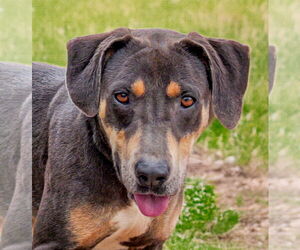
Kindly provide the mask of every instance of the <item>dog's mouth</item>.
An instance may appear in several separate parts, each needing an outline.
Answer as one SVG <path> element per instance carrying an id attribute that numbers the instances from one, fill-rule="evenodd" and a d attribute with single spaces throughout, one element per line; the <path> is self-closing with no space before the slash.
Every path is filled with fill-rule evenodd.
<path id="1" fill-rule="evenodd" d="M 132 195 L 141 213 L 146 216 L 151 217 L 156 217 L 162 214 L 167 210 L 170 198 L 169 196 L 160 196 L 152 194 L 142 194 L 136 193 Z"/>

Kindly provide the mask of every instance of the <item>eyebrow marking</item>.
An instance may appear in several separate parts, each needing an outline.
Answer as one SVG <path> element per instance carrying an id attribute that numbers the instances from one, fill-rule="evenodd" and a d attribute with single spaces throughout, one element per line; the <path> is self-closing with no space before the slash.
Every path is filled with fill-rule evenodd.
<path id="1" fill-rule="evenodd" d="M 145 85 L 143 81 L 141 80 L 136 80 L 131 86 L 133 92 L 135 96 L 139 97 L 145 94 Z"/>
<path id="2" fill-rule="evenodd" d="M 167 96 L 172 97 L 176 97 L 180 95 L 181 89 L 181 88 L 179 84 L 173 81 L 171 81 L 167 87 L 166 91 L 167 95 Z"/>

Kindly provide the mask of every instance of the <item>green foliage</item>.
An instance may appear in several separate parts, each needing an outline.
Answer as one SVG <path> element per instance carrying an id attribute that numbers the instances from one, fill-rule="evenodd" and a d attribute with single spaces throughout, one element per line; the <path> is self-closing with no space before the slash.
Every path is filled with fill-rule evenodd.
<path id="1" fill-rule="evenodd" d="M 177 232 L 173 234 L 173 235 L 167 242 L 165 245 L 165 248 L 170 250 L 177 249 L 183 250 L 186 249 L 197 249 L 197 245 L 198 245 L 195 241 L 194 243 L 194 238 L 192 234 L 191 233 L 183 234 Z"/>
<path id="2" fill-rule="evenodd" d="M 216 197 L 213 186 L 204 184 L 201 180 L 195 179 L 186 179 L 186 187 L 184 195 L 185 197 L 185 204 L 175 231 L 167 243 L 167 247 L 171 250 L 173 246 L 186 246 L 183 248 L 175 248 L 178 249 L 220 249 L 218 248 L 214 248 L 210 245 L 205 248 L 201 240 L 223 234 L 231 230 L 239 221 L 239 214 L 233 210 L 222 211 L 216 204 Z"/>
<path id="3" fill-rule="evenodd" d="M 227 232 L 233 228 L 239 221 L 239 215 L 236 211 L 232 210 L 226 210 L 218 215 L 216 222 L 216 224 L 214 224 L 212 228 L 212 232 L 216 234 L 222 234 Z"/>
<path id="4" fill-rule="evenodd" d="M 185 191 L 185 205 L 179 222 L 176 228 L 178 232 L 182 232 L 186 230 L 195 229 L 200 230 L 198 231 L 206 232 L 209 225 L 214 219 L 218 211 L 215 200 L 215 195 L 213 186 L 208 185 L 204 185 L 200 180 L 188 180 L 187 185 Z"/>

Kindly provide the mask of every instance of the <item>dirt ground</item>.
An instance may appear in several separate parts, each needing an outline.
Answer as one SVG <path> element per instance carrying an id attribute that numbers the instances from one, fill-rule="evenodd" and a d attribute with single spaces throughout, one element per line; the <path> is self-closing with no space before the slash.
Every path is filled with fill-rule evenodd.
<path id="1" fill-rule="evenodd" d="M 228 209 L 234 209 L 240 213 L 240 223 L 231 231 L 224 235 L 220 236 L 220 240 L 229 241 L 242 247 L 242 249 L 268 249 L 268 183 L 266 170 L 258 170 L 255 166 L 247 167 L 241 167 L 236 164 L 234 157 L 229 157 L 225 159 L 221 159 L 217 153 L 212 154 L 199 149 L 195 149 L 195 153 L 191 156 L 188 168 L 188 177 L 198 177 L 202 179 L 207 183 L 215 185 L 215 193 L 217 194 L 218 204 L 221 208 Z"/>
<path id="2" fill-rule="evenodd" d="M 292 250 L 299 249 L 300 243 L 300 177 L 299 164 L 288 158 L 281 157 L 279 161 L 275 164 L 270 164 L 269 189 L 269 214 L 270 220 L 269 239 L 269 249 L 276 250 Z"/>

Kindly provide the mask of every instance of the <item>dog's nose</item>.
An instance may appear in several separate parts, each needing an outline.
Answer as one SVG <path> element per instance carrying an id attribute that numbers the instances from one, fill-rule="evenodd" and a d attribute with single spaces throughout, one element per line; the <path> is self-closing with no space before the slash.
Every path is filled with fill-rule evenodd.
<path id="1" fill-rule="evenodd" d="M 151 188 L 156 187 L 163 184 L 168 178 L 169 176 L 169 167 L 167 163 L 165 162 L 154 162 L 156 163 L 150 162 L 148 163 L 144 161 L 139 161 L 136 165 L 136 176 L 140 185 L 143 186 Z"/>

